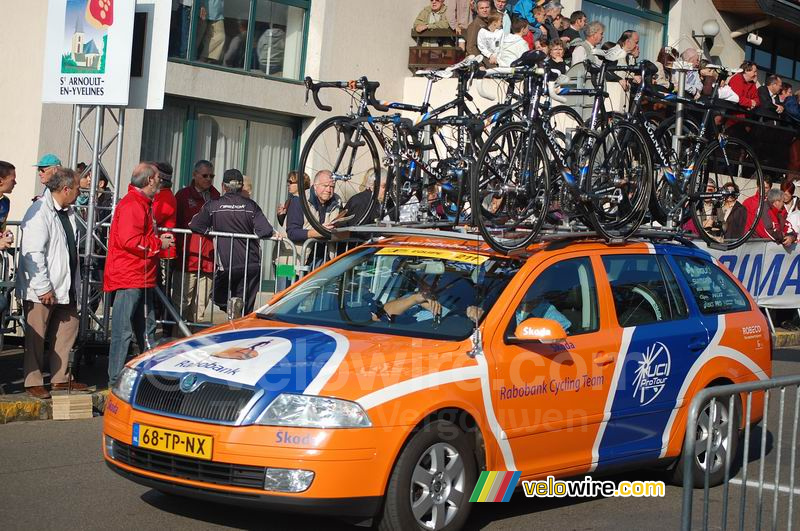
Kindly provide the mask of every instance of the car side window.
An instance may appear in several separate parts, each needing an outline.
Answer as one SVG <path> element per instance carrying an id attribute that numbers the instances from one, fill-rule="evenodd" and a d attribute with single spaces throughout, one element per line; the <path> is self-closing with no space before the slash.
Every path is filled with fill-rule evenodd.
<path id="1" fill-rule="evenodd" d="M 663 258 L 656 255 L 610 255 L 602 257 L 611 289 L 618 321 L 621 327 L 639 326 L 647 324 L 684 318 L 689 313 L 672 272 Z"/>
<path id="2" fill-rule="evenodd" d="M 532 317 L 546 318 L 559 322 L 569 336 L 596 331 L 599 325 L 598 312 L 597 291 L 590 259 L 584 258 L 568 259 L 551 265 L 536 278 L 515 310 L 514 317 L 509 324 L 506 336 L 512 334 L 517 325 L 526 319 Z"/>
<path id="3" fill-rule="evenodd" d="M 676 256 L 675 259 L 681 272 L 686 280 L 701 312 L 705 314 L 718 314 L 750 310 L 750 305 L 746 297 L 732 279 L 717 266 L 711 262 L 697 258 Z"/>

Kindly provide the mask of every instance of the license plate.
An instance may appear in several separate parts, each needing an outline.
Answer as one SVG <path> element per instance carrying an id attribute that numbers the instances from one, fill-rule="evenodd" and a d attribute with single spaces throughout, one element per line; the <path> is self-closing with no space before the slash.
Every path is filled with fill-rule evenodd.
<path id="1" fill-rule="evenodd" d="M 133 425 L 132 445 L 168 453 L 208 460 L 212 458 L 213 437 L 201 435 L 138 424 Z"/>

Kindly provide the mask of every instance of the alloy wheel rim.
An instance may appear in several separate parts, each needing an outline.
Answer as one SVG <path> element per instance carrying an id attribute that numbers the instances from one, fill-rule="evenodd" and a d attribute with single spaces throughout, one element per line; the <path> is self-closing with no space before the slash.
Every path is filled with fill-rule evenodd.
<path id="1" fill-rule="evenodd" d="M 728 426 L 730 419 L 728 408 L 720 402 L 706 404 L 698 418 L 696 429 L 695 454 L 695 460 L 701 470 L 705 471 L 710 461 L 710 473 L 716 473 L 724 466 L 730 447 L 730 441 L 728 435 Z M 711 449 L 709 454 L 707 446 L 709 435 L 711 439 Z"/>
<path id="2" fill-rule="evenodd" d="M 412 514 L 419 525 L 430 530 L 439 530 L 448 525 L 462 508 L 467 499 L 465 494 L 466 472 L 462 455 L 452 445 L 442 442 L 438 442 L 427 448 L 418 460 L 413 470 L 409 496 Z"/>

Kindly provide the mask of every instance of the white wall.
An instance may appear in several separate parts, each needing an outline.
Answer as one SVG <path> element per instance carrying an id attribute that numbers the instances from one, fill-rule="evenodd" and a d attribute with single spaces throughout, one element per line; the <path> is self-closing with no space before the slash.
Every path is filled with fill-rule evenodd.
<path id="1" fill-rule="evenodd" d="M 4 129 L 0 135 L 0 159 L 16 165 L 17 185 L 11 197 L 11 210 L 8 219 L 15 220 L 21 219 L 35 192 L 38 179 L 34 166 L 40 154 L 39 137 L 41 110 L 42 62 L 44 50 L 47 3 L 42 1 L 15 2 L 13 8 L 4 10 L 2 28 L 0 32 L 0 73 L 0 115 Z"/>
<path id="2" fill-rule="evenodd" d="M 744 58 L 744 51 L 742 46 L 730 38 L 730 32 L 737 27 L 730 27 L 714 6 L 712 0 L 681 0 L 673 3 L 669 11 L 668 38 L 669 44 L 681 52 L 688 47 L 701 48 L 691 37 L 692 31 L 702 35 L 702 25 L 706 20 L 713 19 L 719 23 L 720 33 L 716 38 L 711 52 L 711 56 L 719 56 L 723 65 L 737 68 Z"/>

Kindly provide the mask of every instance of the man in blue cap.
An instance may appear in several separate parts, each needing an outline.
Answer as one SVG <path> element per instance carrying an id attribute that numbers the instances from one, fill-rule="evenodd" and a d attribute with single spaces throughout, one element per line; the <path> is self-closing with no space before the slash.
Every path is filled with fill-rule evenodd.
<path id="1" fill-rule="evenodd" d="M 44 187 L 55 170 L 62 165 L 61 160 L 56 155 L 48 153 L 42 156 L 34 166 L 37 167 L 37 172 L 44 191 Z M 41 193 L 33 198 L 33 201 L 38 200 L 41 195 Z"/>

